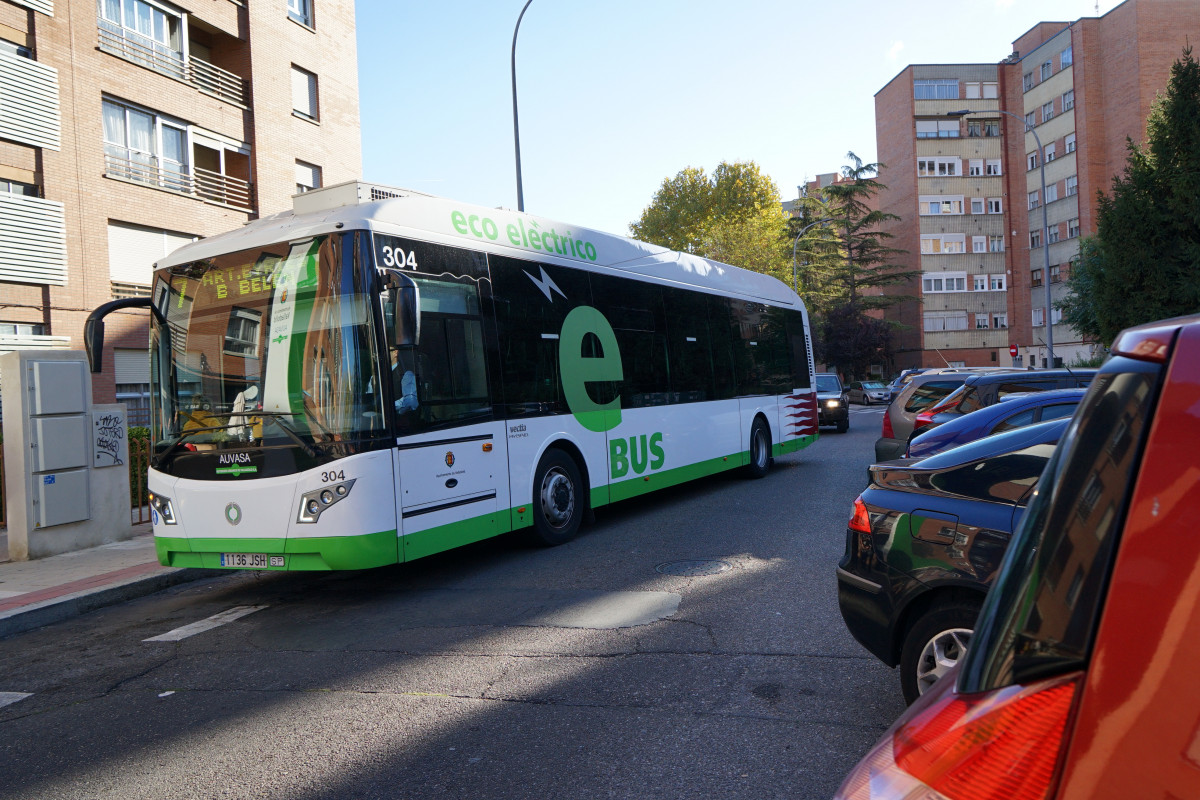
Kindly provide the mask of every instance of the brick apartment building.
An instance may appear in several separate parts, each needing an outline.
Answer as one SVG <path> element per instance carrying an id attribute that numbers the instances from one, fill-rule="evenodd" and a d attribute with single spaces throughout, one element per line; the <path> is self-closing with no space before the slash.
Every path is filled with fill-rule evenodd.
<path id="1" fill-rule="evenodd" d="M 888 317 L 902 323 L 893 367 L 961 365 L 1047 366 L 1045 287 L 1049 281 L 1053 303 L 1060 298 L 1081 236 L 1095 234 L 1096 192 L 1110 190 L 1112 178 L 1125 168 L 1126 137 L 1141 142 L 1152 103 L 1167 82 L 1171 65 L 1189 41 L 1200 38 L 1200 5 L 1192 0 L 1128 0 L 1102 16 L 1067 22 L 1040 22 L 1017 39 L 1009 58 L 994 64 L 909 65 L 876 94 L 877 158 L 887 166 L 880 178 L 889 188 L 880 195 L 880 208 L 903 218 L 889 226 L 897 246 L 919 255 L 921 277 L 897 292 L 921 297 L 921 302 L 904 302 L 888 311 Z M 1092 355 L 1092 346 L 1060 321 L 1059 311 L 1050 310 L 1055 358 L 1061 364 Z M 1009 345 L 1019 348 L 1016 360 L 1009 357 Z"/>
<path id="2" fill-rule="evenodd" d="M 180 244 L 241 226 L 251 219 L 285 210 L 296 192 L 359 177 L 361 168 L 354 0 L 0 0 L 0 350 L 82 348 L 82 326 L 90 310 L 112 298 L 148 293 L 153 263 Z M 136 423 L 149 393 L 145 311 L 109 316 L 105 371 L 93 379 L 95 402 L 125 401 Z"/>

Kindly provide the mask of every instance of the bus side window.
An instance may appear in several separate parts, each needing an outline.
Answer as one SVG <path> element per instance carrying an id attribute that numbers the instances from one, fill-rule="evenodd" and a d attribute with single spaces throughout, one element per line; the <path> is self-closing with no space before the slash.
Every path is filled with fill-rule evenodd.
<path id="1" fill-rule="evenodd" d="M 708 296 L 698 292 L 665 287 L 663 294 L 667 325 L 668 345 L 668 362 L 671 382 L 672 402 L 698 402 L 712 399 L 716 396 L 712 358 L 713 344 L 707 310 Z"/>
<path id="2" fill-rule="evenodd" d="M 732 314 L 732 301 L 726 298 L 709 295 L 707 299 L 709 327 L 712 338 L 712 368 L 716 394 L 714 399 L 729 399 L 737 396 L 738 390 L 734 351 L 735 347 L 734 324 Z"/>
<path id="3" fill-rule="evenodd" d="M 666 325 L 662 291 L 659 285 L 593 274 L 592 282 L 595 305 L 605 316 L 612 327 L 620 348 L 624 375 L 621 390 L 621 405 L 626 408 L 667 405 L 671 391 L 671 378 L 668 366 Z M 596 402 L 605 402 L 605 398 L 595 397 Z"/>

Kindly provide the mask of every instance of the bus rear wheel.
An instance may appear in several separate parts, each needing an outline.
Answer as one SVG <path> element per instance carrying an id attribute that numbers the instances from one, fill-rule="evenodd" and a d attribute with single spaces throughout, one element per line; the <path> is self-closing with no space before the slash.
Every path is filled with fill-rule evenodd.
<path id="1" fill-rule="evenodd" d="M 576 536 L 585 513 L 585 504 L 582 481 L 578 467 L 573 459 L 562 450 L 551 448 L 542 456 L 535 475 L 533 504 L 534 510 L 534 524 L 531 536 L 534 543 L 543 546 L 555 546 L 568 542 Z"/>
<path id="2" fill-rule="evenodd" d="M 750 434 L 749 463 L 746 468 L 747 476 L 755 479 L 764 477 L 768 473 L 771 463 L 771 438 L 768 426 L 761 418 L 756 418 L 752 426 Z"/>

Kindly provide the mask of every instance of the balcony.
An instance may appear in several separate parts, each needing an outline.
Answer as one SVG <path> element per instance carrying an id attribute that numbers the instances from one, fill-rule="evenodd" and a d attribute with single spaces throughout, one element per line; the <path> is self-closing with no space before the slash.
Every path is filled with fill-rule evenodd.
<path id="1" fill-rule="evenodd" d="M 247 103 L 246 81 L 238 76 L 202 59 L 192 56 L 185 58 L 183 54 L 147 37 L 138 34 L 104 19 L 98 19 L 98 25 L 100 50 L 191 85 L 200 91 L 224 101 L 245 108 Z"/>
<path id="2" fill-rule="evenodd" d="M 246 211 L 252 210 L 252 188 L 250 183 L 221 173 L 197 167 L 190 169 L 186 165 L 164 164 L 159 157 L 106 144 L 105 163 L 105 174 L 116 179 L 146 185 L 165 191 L 195 197 L 205 202 Z"/>

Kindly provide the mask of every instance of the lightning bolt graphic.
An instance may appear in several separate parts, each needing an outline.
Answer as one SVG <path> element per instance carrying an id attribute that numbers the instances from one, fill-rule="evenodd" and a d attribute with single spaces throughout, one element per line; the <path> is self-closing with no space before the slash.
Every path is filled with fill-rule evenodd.
<path id="1" fill-rule="evenodd" d="M 544 267 L 540 267 L 540 279 L 534 277 L 527 270 L 523 273 L 537 286 L 550 302 L 554 302 L 550 291 L 556 292 L 566 300 L 566 295 L 554 282 L 547 274 Z"/>

